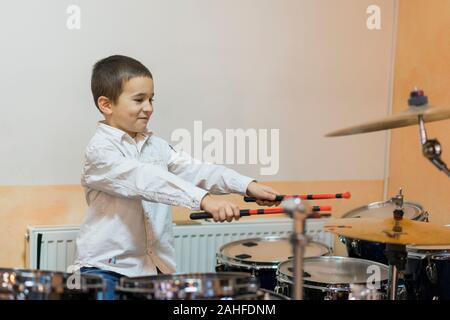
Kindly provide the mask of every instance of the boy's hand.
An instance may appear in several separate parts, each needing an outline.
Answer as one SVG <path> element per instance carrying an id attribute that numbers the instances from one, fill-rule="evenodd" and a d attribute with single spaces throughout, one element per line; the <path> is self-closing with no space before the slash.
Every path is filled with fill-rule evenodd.
<path id="1" fill-rule="evenodd" d="M 200 205 L 201 209 L 212 214 L 215 222 L 222 222 L 226 221 L 230 222 L 234 219 L 239 221 L 240 216 L 239 207 L 230 201 L 217 199 L 212 197 L 211 195 L 207 194 L 202 200 Z"/>
<path id="2" fill-rule="evenodd" d="M 279 192 L 268 186 L 263 185 L 256 182 L 252 182 L 248 185 L 247 190 L 247 195 L 256 198 L 256 203 L 261 206 L 273 206 L 275 205 L 277 206 L 282 202 L 278 201 L 274 201 L 277 194 L 279 196 Z"/>

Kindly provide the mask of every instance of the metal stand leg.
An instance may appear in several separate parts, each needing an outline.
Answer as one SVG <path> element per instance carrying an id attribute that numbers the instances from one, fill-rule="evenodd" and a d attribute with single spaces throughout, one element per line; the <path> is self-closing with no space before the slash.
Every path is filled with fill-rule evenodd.
<path id="1" fill-rule="evenodd" d="M 388 289 L 389 287 L 388 298 L 391 300 L 397 300 L 398 278 L 398 274 L 405 269 L 407 258 L 407 253 L 405 245 L 388 244 L 386 246 L 385 254 L 388 259 L 389 266 L 389 270 Z"/>
<path id="2" fill-rule="evenodd" d="M 303 257 L 304 249 L 307 243 L 307 239 L 305 233 L 305 221 L 307 217 L 307 213 L 305 209 L 305 205 L 301 203 L 301 199 L 295 198 L 297 199 L 290 199 L 283 202 L 283 206 L 287 212 L 292 216 L 293 220 L 293 233 L 291 239 L 293 247 L 294 259 L 294 286 L 293 299 L 298 300 L 303 300 Z"/>
<path id="3" fill-rule="evenodd" d="M 304 249 L 306 245 L 307 240 L 304 234 L 304 220 L 300 217 L 294 217 L 294 231 L 292 235 L 292 242 L 294 250 L 294 271 L 295 269 L 294 278 L 294 289 L 293 298 L 296 300 L 303 300 L 303 259 L 304 259 L 303 255 Z M 300 216 L 302 213 L 296 213 L 295 216 Z"/>

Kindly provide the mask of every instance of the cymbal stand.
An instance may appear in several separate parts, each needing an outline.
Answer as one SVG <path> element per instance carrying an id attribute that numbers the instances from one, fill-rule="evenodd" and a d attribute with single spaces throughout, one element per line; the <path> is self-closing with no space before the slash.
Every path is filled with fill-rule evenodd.
<path id="1" fill-rule="evenodd" d="M 397 300 L 398 278 L 398 274 L 405 270 L 407 258 L 407 253 L 405 245 L 393 244 L 387 243 L 386 245 L 385 254 L 388 260 L 389 267 L 388 290 L 389 288 L 388 297 L 391 300 Z M 402 233 L 402 228 L 400 224 L 403 218 L 404 213 L 403 208 L 403 199 L 402 188 L 399 192 L 395 197 L 391 198 L 396 207 L 393 213 L 395 224 L 392 231 L 388 233 L 391 237 L 396 238 Z"/>
<path id="2" fill-rule="evenodd" d="M 450 171 L 445 162 L 441 159 L 441 155 L 442 151 L 441 145 L 437 139 L 427 139 L 427 136 L 424 124 L 424 120 L 422 115 L 418 116 L 419 122 L 419 128 L 420 140 L 422 147 L 422 151 L 423 155 L 435 165 L 439 170 L 443 171 L 446 175 L 450 177 Z"/>
<path id="3" fill-rule="evenodd" d="M 437 139 L 427 139 L 427 136 L 425 128 L 423 115 L 419 115 L 418 118 L 419 128 L 420 142 L 422 146 L 422 151 L 423 155 L 435 165 L 439 170 L 444 172 L 448 176 L 450 177 L 450 171 L 446 164 L 441 158 L 442 149 L 440 144 Z M 420 108 L 426 106 L 428 103 L 428 97 L 424 94 L 423 90 L 419 90 L 416 88 L 410 93 L 410 97 L 408 100 L 408 104 L 412 110 L 416 108 Z"/>
<path id="4" fill-rule="evenodd" d="M 308 241 L 305 231 L 305 222 L 308 216 L 307 211 L 299 198 L 291 198 L 282 202 L 282 205 L 287 213 L 293 218 L 293 232 L 291 238 L 291 242 L 293 247 L 294 257 L 294 286 L 293 299 L 298 300 L 303 300 L 303 265 L 304 260 L 303 253 Z"/>

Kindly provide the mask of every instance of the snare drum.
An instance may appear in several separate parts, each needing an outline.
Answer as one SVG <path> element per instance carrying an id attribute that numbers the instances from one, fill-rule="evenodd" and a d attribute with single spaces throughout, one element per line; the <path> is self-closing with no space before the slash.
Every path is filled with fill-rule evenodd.
<path id="1" fill-rule="evenodd" d="M 217 254 L 217 262 L 216 271 L 229 272 L 248 272 L 259 281 L 260 287 L 270 290 L 274 290 L 277 283 L 276 278 L 276 271 L 279 263 L 292 257 L 292 246 L 288 238 L 274 236 L 269 237 L 243 239 L 229 243 L 222 246 Z M 311 257 L 328 255 L 330 251 L 325 245 L 315 242 L 309 242 L 305 251 L 305 257 Z"/>
<path id="2" fill-rule="evenodd" d="M 450 246 L 407 246 L 408 258 L 405 273 L 405 283 L 409 300 L 450 300 Z"/>
<path id="3" fill-rule="evenodd" d="M 377 290 L 379 293 L 378 297 L 381 299 L 386 297 L 386 290 L 388 275 L 388 266 L 372 261 L 353 258 L 332 256 L 324 256 L 318 257 L 308 258 L 304 260 L 303 286 L 304 300 L 349 300 L 352 285 L 365 286 L 368 288 Z M 293 260 L 289 260 L 280 264 L 277 271 L 277 279 L 278 283 L 276 292 L 290 297 L 293 292 L 294 279 Z"/>
<path id="4" fill-rule="evenodd" d="M 384 252 L 386 245 L 383 243 L 373 242 L 349 238 L 341 236 L 338 238 L 346 245 L 348 256 L 362 259 L 375 261 L 380 263 L 387 264 L 388 262 Z M 393 212 L 395 209 L 395 205 L 391 200 L 384 202 L 377 202 L 357 208 L 343 215 L 342 218 L 386 218 L 393 217 Z M 408 219 L 418 221 L 428 221 L 428 215 L 419 204 L 411 202 L 404 202 L 403 206 L 404 214 L 403 219 Z"/>
<path id="5" fill-rule="evenodd" d="M 74 274 L 59 272 L 36 270 L 10 269 L 0 269 L 0 300 L 103 300 L 105 292 L 105 284 L 103 279 L 99 276 L 76 273 Z"/>
<path id="6" fill-rule="evenodd" d="M 258 294 L 258 287 L 255 279 L 246 273 L 233 273 L 203 273 L 181 274 L 170 274 L 130 278 L 126 277 L 121 278 L 116 289 L 116 295 L 121 300 L 176 300 L 180 299 L 189 300 L 203 300 L 207 299 L 216 300 L 258 300 L 261 294 Z"/>

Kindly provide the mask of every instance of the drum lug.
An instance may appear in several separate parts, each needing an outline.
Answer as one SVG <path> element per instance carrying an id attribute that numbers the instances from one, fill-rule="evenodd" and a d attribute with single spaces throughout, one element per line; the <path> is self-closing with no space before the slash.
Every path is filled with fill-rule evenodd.
<path id="1" fill-rule="evenodd" d="M 361 254 L 360 250 L 361 248 L 359 245 L 359 240 L 355 239 L 352 239 L 350 244 L 352 249 L 353 249 L 356 255 L 360 256 Z"/>
<path id="2" fill-rule="evenodd" d="M 426 211 L 424 213 L 424 222 L 429 222 L 429 213 L 430 212 Z"/>
<path id="3" fill-rule="evenodd" d="M 326 294 L 324 298 L 324 300 L 339 300 L 339 299 L 338 295 L 339 291 L 333 287 L 327 286 Z"/>
<path id="4" fill-rule="evenodd" d="M 342 243 L 346 245 L 347 244 L 346 237 L 342 236 L 339 236 L 338 238 Z"/>
<path id="5" fill-rule="evenodd" d="M 427 276 L 431 283 L 436 284 L 437 282 L 437 274 L 436 265 L 433 263 L 429 261 L 429 262 L 426 268 L 426 272 Z"/>
<path id="6" fill-rule="evenodd" d="M 331 291 L 327 291 L 327 293 L 325 297 L 324 296 L 324 300 L 335 300 L 334 298 L 334 294 L 332 293 L 335 293 Z"/>

